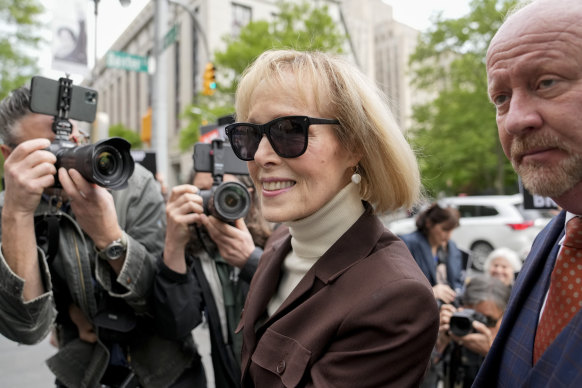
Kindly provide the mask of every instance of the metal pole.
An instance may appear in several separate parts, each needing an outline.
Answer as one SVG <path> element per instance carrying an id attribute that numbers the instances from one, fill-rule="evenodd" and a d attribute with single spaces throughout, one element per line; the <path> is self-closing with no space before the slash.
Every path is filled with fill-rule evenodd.
<path id="1" fill-rule="evenodd" d="M 180 6 L 188 12 L 192 20 L 194 26 L 200 35 L 204 49 L 205 49 L 207 59 L 209 62 L 212 61 L 212 55 L 209 49 L 208 41 L 205 33 L 197 19 L 195 13 L 195 11 L 190 8 L 186 3 L 180 0 L 168 0 L 169 3 L 174 4 Z M 197 5 L 195 9 L 199 8 Z"/>
<path id="2" fill-rule="evenodd" d="M 156 162 L 157 172 L 162 174 L 165 180 L 169 183 L 168 168 L 167 135 L 167 97 L 166 64 L 162 39 L 165 32 L 167 17 L 167 0 L 154 0 L 154 46 L 155 70 L 153 74 L 152 107 L 152 130 L 155 135 L 152 139 L 152 146 L 156 153 Z"/>
<path id="3" fill-rule="evenodd" d="M 94 30 L 95 34 L 94 39 L 94 69 L 96 69 L 97 65 L 97 37 L 98 29 L 97 25 L 98 17 L 98 5 L 100 0 L 93 0 L 94 2 L 94 17 L 95 15 L 94 22 L 95 23 Z"/>

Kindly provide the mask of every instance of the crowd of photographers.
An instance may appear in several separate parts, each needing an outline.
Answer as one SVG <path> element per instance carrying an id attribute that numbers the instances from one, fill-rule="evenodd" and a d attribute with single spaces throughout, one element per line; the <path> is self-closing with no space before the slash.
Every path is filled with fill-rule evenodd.
<path id="1" fill-rule="evenodd" d="M 108 187 L 105 182 L 108 171 L 102 171 L 103 180 L 96 185 L 90 170 L 83 175 L 69 169 L 82 163 L 76 160 L 68 169 L 60 152 L 74 152 L 78 133 L 75 125 L 59 133 L 56 118 L 30 111 L 30 89 L 24 87 L 14 91 L 0 106 L 6 188 L 2 195 L 3 265 L 4 289 L 17 296 L 22 289 L 23 301 L 6 300 L 0 304 L 9 314 L 0 320 L 0 328 L 5 336 L 20 343 L 35 343 L 52 331 L 52 342 L 59 350 L 47 363 L 56 376 L 56 386 L 69 387 L 99 384 L 112 387 L 153 386 L 206 386 L 206 375 L 190 332 L 206 318 L 209 325 L 214 381 L 218 388 L 238 386 L 240 379 L 240 357 L 242 338 L 235 331 L 252 277 L 273 226 L 261 216 L 258 198 L 251 180 L 246 175 L 215 174 L 211 156 L 225 152 L 223 141 L 214 141 L 210 148 L 199 148 L 195 158 L 205 169 L 192 175 L 192 183 L 175 187 L 163 197 L 163 182 L 156 182 L 144 168 L 138 165 L 121 174 L 112 170 L 108 174 L 122 177 Z M 515 253 L 505 250 L 495 251 L 487 261 L 491 276 L 479 276 L 464 282 L 461 253 L 449 236 L 458 223 L 458 212 L 435 203 L 417 217 L 417 232 L 402 237 L 433 288 L 434 295 L 440 306 L 440 324 L 437 342 L 431 358 L 431 368 L 422 386 L 436 386 L 436 380 L 446 381 L 448 386 L 469 386 L 491 344 L 507 301 L 509 286 L 518 270 Z M 21 249 L 32 237 L 38 241 L 39 251 Z M 227 158 L 226 172 L 242 169 Z M 93 153 L 73 156 L 78 159 L 98 157 L 104 152 Z M 164 359 L 171 360 L 172 368 L 158 366 Z M 55 305 L 50 304 L 49 289 L 55 294 Z M 77 359 L 78 370 L 68 362 L 71 357 Z M 128 161 L 111 161 L 119 169 Z M 77 258 L 68 253 L 74 244 Z M 96 159 L 98 168 L 105 163 Z M 74 227 L 76 221 L 84 233 Z M 19 231 L 17 240 L 11 232 Z"/>
<path id="2" fill-rule="evenodd" d="M 215 387 L 236 387 L 240 379 L 240 355 L 242 339 L 235 331 L 251 280 L 266 242 L 273 228 L 260 214 L 259 202 L 251 180 L 246 175 L 215 174 L 211 156 L 224 152 L 222 141 L 213 141 L 211 148 L 200 148 L 194 159 L 213 168 L 193 174 L 192 183 L 175 187 L 163 197 L 163 182 L 155 182 L 152 176 L 139 164 L 122 173 L 111 170 L 112 163 L 119 170 L 127 161 L 95 160 L 96 167 L 109 163 L 97 182 L 90 170 L 79 175 L 75 170 L 88 158 L 103 156 L 103 150 L 75 154 L 70 166 L 65 165 L 67 157 L 59 153 L 76 153 L 78 133 L 75 125 L 58 130 L 58 119 L 30 111 L 30 89 L 23 87 L 12 92 L 0 107 L 6 188 L 2 195 L 3 264 L 4 290 L 16 295 L 22 292 L 23 301 L 6 300 L 0 304 L 9 314 L 0 320 L 0 328 L 5 336 L 20 343 L 34 343 L 52 333 L 52 342 L 60 349 L 47 363 L 56 376 L 56 386 L 68 387 L 99 384 L 112 387 L 153 386 L 206 386 L 206 376 L 190 332 L 206 318 L 209 325 Z M 402 237 L 430 283 L 440 307 L 439 335 L 424 386 L 435 386 L 437 379 L 468 387 L 493 339 L 507 300 L 506 285 L 492 277 L 476 277 L 464 284 L 461 254 L 449 236 L 458 223 L 458 212 L 434 204 L 417 217 L 418 231 Z M 494 253 L 485 266 L 507 284 L 517 270 L 513 253 L 501 250 Z M 38 241 L 39 251 L 21 249 L 34 238 Z M 171 360 L 172 368 L 159 368 L 164 359 Z M 108 173 L 118 177 L 115 183 L 106 184 Z M 55 294 L 55 305 L 50 304 L 49 289 Z M 68 362 L 71 357 L 77 359 L 78 370 Z M 225 166 L 239 172 L 241 165 L 229 166 Z M 73 245 L 77 256 L 68 253 Z M 85 233 L 75 229 L 75 221 Z M 10 232 L 18 230 L 18 239 Z"/>

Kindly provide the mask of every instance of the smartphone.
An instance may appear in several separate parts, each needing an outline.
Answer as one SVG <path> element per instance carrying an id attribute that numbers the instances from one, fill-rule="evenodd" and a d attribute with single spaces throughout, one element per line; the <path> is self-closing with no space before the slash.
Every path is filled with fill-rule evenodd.
<path id="1" fill-rule="evenodd" d="M 39 76 L 34 76 L 31 81 L 31 95 L 30 108 L 32 112 L 54 116 L 58 116 L 59 96 L 59 81 Z M 71 85 L 71 98 L 68 118 L 86 122 L 93 122 L 97 111 L 98 91 L 89 88 L 77 85 Z"/>
<path id="2" fill-rule="evenodd" d="M 194 152 L 193 156 L 194 170 L 197 172 L 210 172 L 214 174 L 214 158 L 211 156 L 213 144 L 209 143 L 199 143 L 194 144 Z M 246 162 L 239 159 L 234 153 L 229 143 L 224 142 L 222 146 L 224 150 L 224 173 L 227 174 L 247 175 L 249 174 Z"/>

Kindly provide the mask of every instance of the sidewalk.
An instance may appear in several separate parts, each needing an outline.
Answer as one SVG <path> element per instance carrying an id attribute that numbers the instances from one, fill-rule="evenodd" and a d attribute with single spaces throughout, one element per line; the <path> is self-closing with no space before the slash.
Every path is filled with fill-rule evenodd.
<path id="1" fill-rule="evenodd" d="M 11 341 L 0 335 L 0 388 L 14 387 L 23 388 L 54 388 L 54 376 L 45 364 L 45 360 L 54 354 L 56 350 L 49 342 L 48 337 L 40 343 L 35 345 L 21 345 Z M 214 388 L 214 378 L 210 353 L 210 342 L 207 323 L 203 323 L 196 328 L 193 332 L 198 349 L 202 357 L 208 383 L 208 388 Z"/>

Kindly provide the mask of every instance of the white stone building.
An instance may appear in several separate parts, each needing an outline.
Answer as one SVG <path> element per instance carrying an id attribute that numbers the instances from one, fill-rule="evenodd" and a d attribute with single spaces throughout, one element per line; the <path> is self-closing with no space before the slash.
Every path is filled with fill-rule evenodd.
<path id="1" fill-rule="evenodd" d="M 192 10 L 205 36 L 209 51 L 213 52 L 224 48 L 223 36 L 230 34 L 236 35 L 241 28 L 250 21 L 273 18 L 277 11 L 277 0 L 154 0 L 149 3 L 117 40 L 109 50 L 152 58 L 154 51 L 155 20 L 154 15 L 157 1 L 167 1 L 167 20 L 163 29 L 168 34 L 167 45 L 162 54 L 167 70 L 163 73 L 166 117 L 168 185 L 173 186 L 186 180 L 192 167 L 191 153 L 180 153 L 178 149 L 179 130 L 187 125 L 180 117 L 185 107 L 190 105 L 202 86 L 202 73 L 209 58 L 199 32 L 192 21 L 191 14 L 185 8 Z M 408 57 L 414 48 L 418 32 L 393 20 L 391 7 L 380 0 L 315 0 L 328 5 L 332 18 L 337 21 L 342 31 L 349 31 L 351 43 L 346 45 L 346 52 L 367 74 L 375 80 L 391 99 L 397 120 L 406 130 L 414 95 L 409 87 L 407 68 Z M 100 92 L 98 111 L 102 129 L 93 131 L 93 138 L 105 137 L 108 125 L 121 124 L 136 131 L 141 131 L 142 119 L 155 100 L 153 83 L 155 78 L 147 72 L 138 72 L 108 67 L 106 58 L 100 58 L 90 80 L 84 82 Z M 156 148 L 156 128 L 152 128 L 152 147 Z M 150 74 L 153 63 L 150 59 Z M 93 127 L 99 128 L 99 123 Z"/>

